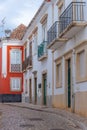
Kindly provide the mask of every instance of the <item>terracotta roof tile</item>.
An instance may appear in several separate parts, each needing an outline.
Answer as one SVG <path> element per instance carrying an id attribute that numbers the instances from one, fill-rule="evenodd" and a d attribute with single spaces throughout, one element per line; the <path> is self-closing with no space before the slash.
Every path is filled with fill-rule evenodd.
<path id="1" fill-rule="evenodd" d="M 26 28 L 26 26 L 22 24 L 21 23 L 18 27 L 13 30 L 10 36 L 11 39 L 16 39 L 21 40 L 25 32 Z"/>

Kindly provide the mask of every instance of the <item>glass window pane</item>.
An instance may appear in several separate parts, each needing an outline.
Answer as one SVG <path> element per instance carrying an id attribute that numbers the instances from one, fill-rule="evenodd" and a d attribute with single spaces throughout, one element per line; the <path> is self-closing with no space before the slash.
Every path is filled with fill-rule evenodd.
<path id="1" fill-rule="evenodd" d="M 13 72 L 20 72 L 21 70 L 21 61 L 22 55 L 21 50 L 16 49 L 12 49 L 10 52 L 10 71 Z"/>
<path id="2" fill-rule="evenodd" d="M 20 78 L 11 78 L 11 89 L 12 91 L 19 90 L 20 90 L 21 80 Z"/>

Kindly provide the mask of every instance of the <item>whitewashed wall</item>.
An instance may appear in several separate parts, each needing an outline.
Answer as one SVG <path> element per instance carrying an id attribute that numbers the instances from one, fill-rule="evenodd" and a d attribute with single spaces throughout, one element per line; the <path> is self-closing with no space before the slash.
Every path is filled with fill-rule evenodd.
<path id="1" fill-rule="evenodd" d="M 56 4 L 58 1 L 59 0 L 55 0 L 54 3 L 52 3 L 44 4 L 44 5 L 38 14 L 33 21 L 31 25 L 28 29 L 23 39 L 23 42 L 26 41 L 33 30 L 37 25 L 38 29 L 38 45 L 40 45 L 42 41 L 42 27 L 40 21 L 40 20 L 44 15 L 44 14 L 48 13 L 47 30 L 49 30 L 49 29 L 55 21 L 58 21 L 58 8 Z M 53 76 L 52 71 L 52 54 L 51 50 L 48 50 L 48 58 L 45 60 L 41 62 L 38 61 L 37 54 L 35 55 L 33 54 L 33 68 L 27 72 L 27 79 L 29 79 L 29 77 L 32 77 L 32 82 L 33 80 L 34 78 L 34 76 L 32 72 L 37 71 L 37 88 L 39 83 L 42 83 L 42 72 L 45 70 L 47 70 L 47 95 L 52 95 L 52 74 Z M 85 40 L 87 40 L 87 27 L 85 27 L 77 34 L 60 48 L 56 51 L 54 53 L 54 60 L 59 57 L 66 53 L 67 52 L 71 49 L 74 50 L 72 49 L 82 41 Z M 56 76 L 55 67 L 55 62 L 54 65 L 54 95 L 60 94 L 64 94 L 65 90 L 65 61 L 63 56 L 62 61 L 62 88 L 56 89 L 55 74 Z M 79 89 L 79 91 L 86 91 L 87 89 L 86 84 L 87 84 L 86 82 L 78 84 L 76 84 L 75 77 L 76 73 L 75 72 L 75 56 L 76 55 L 72 54 L 73 63 L 72 68 L 73 72 L 72 74 L 73 80 L 74 92 L 78 91 L 78 87 Z M 65 0 L 64 10 L 72 1 L 73 0 L 71 0 Z M 87 22 L 87 15 L 85 12 L 85 18 Z M 85 11 L 86 13 L 87 11 L 87 6 L 86 4 Z M 34 42 L 31 43 L 33 43 L 33 51 L 34 53 Z M 32 84 L 32 86 L 34 86 L 34 82 L 33 81 Z M 32 90 L 32 94 L 34 97 L 34 93 Z M 38 88 L 37 90 L 37 96 L 38 94 Z M 52 10 L 53 8 L 54 5 L 54 10 Z M 31 89 L 34 90 L 34 88 Z M 33 41 L 33 39 L 31 40 Z M 85 1 L 86 3 L 86 0 Z M 52 16 L 53 15 L 55 16 Z M 42 93 L 41 94 L 42 96 Z"/>

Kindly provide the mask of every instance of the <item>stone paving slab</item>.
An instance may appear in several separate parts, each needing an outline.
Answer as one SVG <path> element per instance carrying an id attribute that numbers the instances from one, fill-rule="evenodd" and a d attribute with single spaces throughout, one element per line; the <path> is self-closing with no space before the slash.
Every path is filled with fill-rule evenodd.
<path id="1" fill-rule="evenodd" d="M 72 113 L 68 111 L 55 108 L 51 108 L 46 106 L 35 105 L 27 103 L 7 103 L 7 105 L 12 105 L 13 106 L 25 108 L 34 110 L 41 111 L 53 114 L 57 114 L 64 118 L 70 120 L 68 121 L 72 121 L 68 123 L 70 123 L 70 125 L 75 125 L 76 124 L 80 126 L 83 130 L 87 130 L 87 118 L 85 117 L 83 117 L 74 113 Z M 73 122 L 75 123 L 72 123 Z"/>

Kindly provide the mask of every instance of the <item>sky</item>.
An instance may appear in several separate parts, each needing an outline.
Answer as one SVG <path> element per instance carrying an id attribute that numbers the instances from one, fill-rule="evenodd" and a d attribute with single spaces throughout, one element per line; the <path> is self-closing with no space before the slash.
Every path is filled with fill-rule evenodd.
<path id="1" fill-rule="evenodd" d="M 26 25 L 26 27 L 34 16 L 40 6 L 43 1 L 44 0 L 0 0 L 0 36 L 2 37 L 3 34 L 2 34 L 5 29 L 10 29 L 12 30 L 22 23 Z M 2 24 L 3 22 L 4 23 L 3 25 L 5 26 L 2 26 Z"/>

